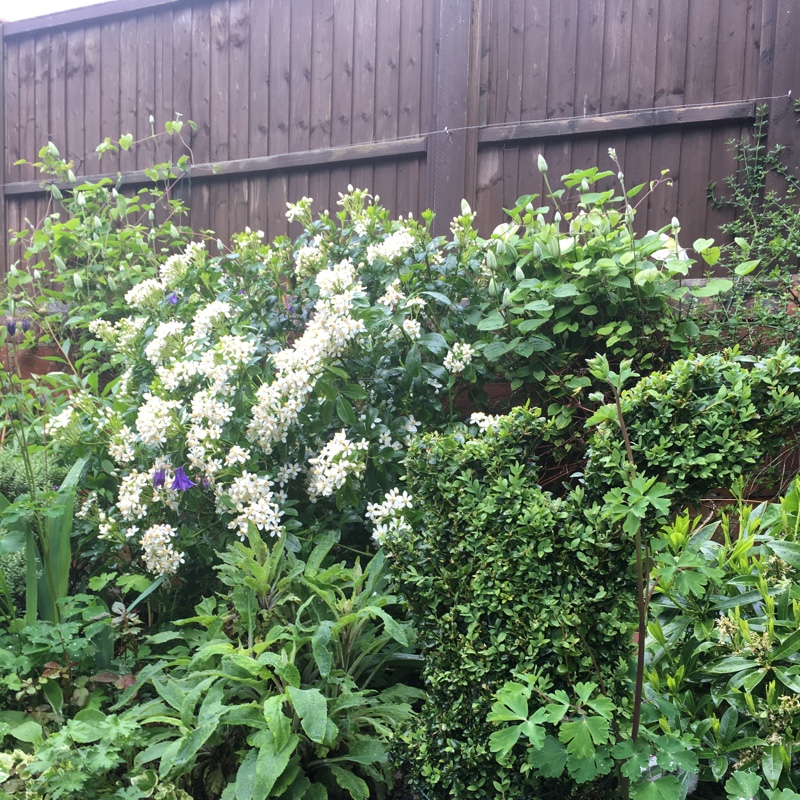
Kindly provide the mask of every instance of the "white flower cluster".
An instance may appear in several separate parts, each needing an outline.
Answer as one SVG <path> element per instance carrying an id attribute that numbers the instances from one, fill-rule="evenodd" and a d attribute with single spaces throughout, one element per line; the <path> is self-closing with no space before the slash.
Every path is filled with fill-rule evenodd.
<path id="1" fill-rule="evenodd" d="M 385 294 L 377 300 L 378 303 L 386 306 L 394 312 L 400 303 L 406 300 L 406 295 L 400 289 L 401 283 L 399 278 L 392 281 L 390 285 L 386 287 Z"/>
<path id="2" fill-rule="evenodd" d="M 408 532 L 412 529 L 403 514 L 403 510 L 412 508 L 412 497 L 404 490 L 401 494 L 398 489 L 394 488 L 385 494 L 385 500 L 381 503 L 372 503 L 368 504 L 365 517 L 373 523 L 373 538 L 382 546 L 388 537 L 395 537 L 399 534 Z"/>
<path id="3" fill-rule="evenodd" d="M 114 347 L 117 352 L 125 354 L 134 354 L 138 356 L 138 350 L 134 348 L 135 340 L 144 329 L 147 323 L 147 317 L 129 317 L 119 320 L 116 324 L 101 320 L 94 320 L 89 325 L 90 331 L 101 340 Z"/>
<path id="4" fill-rule="evenodd" d="M 175 254 L 169 257 L 166 261 L 159 269 L 159 273 L 162 283 L 165 288 L 174 288 L 186 275 L 192 263 L 205 254 L 205 244 L 201 242 L 191 242 L 183 253 Z"/>
<path id="5" fill-rule="evenodd" d="M 49 420 L 46 425 L 46 432 L 48 436 L 53 436 L 60 439 L 60 434 L 71 426 L 75 420 L 75 409 L 71 403 L 64 410 L 54 417 Z"/>
<path id="6" fill-rule="evenodd" d="M 135 438 L 134 432 L 127 426 L 123 425 L 122 429 L 114 435 L 109 444 L 108 451 L 113 460 L 119 465 L 127 464 L 133 461 L 135 457 L 135 451 L 133 445 Z"/>
<path id="7" fill-rule="evenodd" d="M 482 432 L 489 430 L 497 421 L 498 417 L 481 412 L 474 412 L 470 417 L 469 422 L 472 424 L 477 425 Z"/>
<path id="8" fill-rule="evenodd" d="M 136 421 L 139 441 L 148 446 L 154 446 L 166 443 L 168 430 L 173 420 L 175 411 L 181 408 L 181 403 L 176 400 L 166 400 L 149 392 L 144 395 L 145 402 L 139 409 Z"/>
<path id="9" fill-rule="evenodd" d="M 267 476 L 259 476 L 244 471 L 226 490 L 219 490 L 218 495 L 226 494 L 233 503 L 238 516 L 228 524 L 229 529 L 236 530 L 243 541 L 247 535 L 249 524 L 252 523 L 259 530 L 273 536 L 279 535 L 282 531 L 281 522 L 282 513 L 279 503 L 285 499 L 282 495 L 273 491 L 273 481 Z M 218 509 L 222 513 L 228 510 L 221 504 Z"/>
<path id="10" fill-rule="evenodd" d="M 295 272 L 296 276 L 301 280 L 307 277 L 313 276 L 323 265 L 324 255 L 320 247 L 322 236 L 316 236 L 311 244 L 302 246 L 296 251 L 294 255 L 296 267 Z"/>
<path id="11" fill-rule="evenodd" d="M 167 575 L 174 574 L 185 560 L 185 554 L 174 549 L 174 539 L 177 532 L 175 528 L 166 524 L 160 524 L 149 527 L 143 535 L 141 541 L 145 566 L 151 573 L 159 575 Z"/>
<path id="12" fill-rule="evenodd" d="M 308 477 L 308 493 L 313 502 L 320 497 L 327 497 L 343 486 L 350 474 L 358 477 L 363 474 L 365 467 L 365 457 L 361 455 L 369 446 L 365 438 L 356 443 L 349 440 L 345 431 L 341 430 L 334 435 L 333 439 L 326 444 L 318 455 L 308 459 L 309 468 Z"/>
<path id="13" fill-rule="evenodd" d="M 159 280 L 150 278 L 143 281 L 131 288 L 125 295 L 125 300 L 127 304 L 135 308 L 143 309 L 157 306 L 164 298 L 164 294 L 165 288 Z"/>
<path id="14" fill-rule="evenodd" d="M 242 448 L 238 445 L 234 445 L 230 449 L 225 459 L 225 466 L 233 466 L 239 464 L 244 464 L 248 462 L 251 456 L 250 450 Z"/>
<path id="15" fill-rule="evenodd" d="M 420 338 L 422 334 L 421 324 L 417 320 L 410 318 L 406 318 L 402 324 L 403 331 L 413 340 L 416 340 Z"/>
<path id="16" fill-rule="evenodd" d="M 185 324 L 176 320 L 161 323 L 156 330 L 152 339 L 145 348 L 145 354 L 150 363 L 156 366 L 160 364 L 170 349 L 175 349 L 181 342 L 182 335 L 185 328 Z"/>
<path id="17" fill-rule="evenodd" d="M 311 198 L 304 196 L 294 204 L 287 202 L 287 209 L 285 216 L 289 222 L 299 221 L 301 222 L 310 217 L 310 209 L 313 202 Z"/>
<path id="18" fill-rule="evenodd" d="M 367 261 L 372 264 L 379 259 L 387 262 L 391 262 L 407 254 L 410 249 L 416 244 L 413 234 L 407 229 L 403 228 L 387 236 L 383 242 L 369 245 L 367 249 Z"/>
<path id="19" fill-rule="evenodd" d="M 226 319 L 231 315 L 231 307 L 229 303 L 221 301 L 213 301 L 202 309 L 198 310 L 192 323 L 193 334 L 195 338 L 202 338 L 208 335 L 215 322 Z"/>
<path id="20" fill-rule="evenodd" d="M 315 315 L 306 328 L 303 334 L 292 346 L 273 355 L 272 360 L 277 372 L 272 383 L 262 385 L 257 392 L 257 402 L 252 409 L 252 420 L 247 430 L 248 439 L 258 444 L 268 455 L 274 442 L 285 441 L 289 427 L 298 421 L 299 415 L 312 391 L 325 362 L 341 356 L 355 337 L 366 331 L 363 321 L 354 319 L 351 314 L 353 300 L 364 288 L 356 281 L 355 270 L 351 262 L 347 260 L 320 272 L 315 279 L 320 292 Z"/>
<path id="21" fill-rule="evenodd" d="M 459 374 L 472 362 L 475 352 L 471 345 L 463 342 L 455 342 L 450 350 L 445 357 L 443 363 L 445 369 L 454 374 Z"/>
<path id="22" fill-rule="evenodd" d="M 152 479 L 149 473 L 134 470 L 122 479 L 116 504 L 118 511 L 124 520 L 131 521 L 144 518 L 147 514 L 147 507 L 146 500 L 142 496 L 146 489 L 152 485 Z"/>
<path id="23" fill-rule="evenodd" d="M 680 247 L 676 239 L 667 235 L 666 233 L 662 233 L 659 237 L 662 244 L 661 248 L 651 254 L 651 258 L 658 261 L 665 261 L 673 259 L 682 260 L 689 260 L 689 255 L 685 248 Z M 651 231 L 647 233 L 655 233 Z"/>

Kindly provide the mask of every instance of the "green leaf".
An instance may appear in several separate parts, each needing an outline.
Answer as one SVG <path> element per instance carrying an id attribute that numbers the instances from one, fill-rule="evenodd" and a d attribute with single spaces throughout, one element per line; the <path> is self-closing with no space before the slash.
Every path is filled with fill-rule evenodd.
<path id="1" fill-rule="evenodd" d="M 528 699 L 530 695 L 530 690 L 522 684 L 514 682 L 508 682 L 497 693 L 497 697 L 498 701 L 509 709 L 513 715 L 506 717 L 495 717 L 495 719 L 526 720 L 528 717 Z"/>
<path id="2" fill-rule="evenodd" d="M 405 362 L 405 369 L 410 378 L 414 378 L 419 375 L 421 367 L 421 356 L 419 348 L 416 345 L 412 345 L 407 354 Z"/>
<path id="3" fill-rule="evenodd" d="M 740 276 L 745 276 L 751 273 L 760 263 L 761 259 L 758 259 L 746 261 L 736 266 L 734 273 Z"/>
<path id="4" fill-rule="evenodd" d="M 559 731 L 558 739 L 566 745 L 568 753 L 578 758 L 592 758 L 595 753 L 595 745 L 603 744 L 608 741 L 608 721 L 598 717 L 585 717 L 578 720 L 563 723 Z"/>
<path id="5" fill-rule="evenodd" d="M 631 787 L 631 800 L 676 800 L 682 796 L 681 785 L 679 779 L 674 776 L 663 776 L 651 781 L 646 781 L 638 783 Z"/>
<path id="6" fill-rule="evenodd" d="M 770 787 L 774 789 L 776 788 L 782 772 L 783 766 L 783 760 L 781 752 L 782 748 L 781 744 L 775 744 L 763 748 L 761 760 L 762 771 Z"/>
<path id="7" fill-rule="evenodd" d="M 337 766 L 331 766 L 330 770 L 336 780 L 338 785 L 349 793 L 352 800 L 368 800 L 369 796 L 369 788 L 365 781 L 351 772 L 345 770 Z"/>
<path id="8" fill-rule="evenodd" d="M 353 408 L 349 401 L 341 394 L 337 395 L 335 407 L 337 415 L 341 421 L 347 425 L 354 426 L 357 422 L 357 417 Z"/>
<path id="9" fill-rule="evenodd" d="M 477 325 L 478 330 L 489 331 L 501 329 L 506 326 L 506 320 L 500 312 L 496 310 L 494 310 Z"/>
<path id="10" fill-rule="evenodd" d="M 10 729 L 7 733 L 20 741 L 36 745 L 41 743 L 43 736 L 43 730 L 40 724 L 32 720 L 28 720 Z"/>
<path id="11" fill-rule="evenodd" d="M 323 743 L 328 722 L 327 703 L 326 699 L 318 689 L 299 689 L 291 686 L 287 688 L 287 693 L 301 722 L 302 727 L 311 740 L 319 744 Z"/>
<path id="12" fill-rule="evenodd" d="M 497 360 L 514 348 L 515 343 L 499 341 L 493 341 L 483 349 L 483 356 L 487 361 L 492 362 Z"/>
<path id="13" fill-rule="evenodd" d="M 61 714 L 62 712 L 64 699 L 62 689 L 56 681 L 52 680 L 48 680 L 43 687 L 43 692 L 48 702 L 51 706 L 56 714 Z"/>
<path id="14" fill-rule="evenodd" d="M 429 333 L 420 337 L 417 342 L 420 346 L 424 346 L 427 350 L 434 354 L 441 354 L 447 351 L 448 347 L 447 342 L 443 336 L 439 333 Z"/>
<path id="15" fill-rule="evenodd" d="M 508 754 L 517 742 L 521 734 L 522 725 L 518 724 L 499 729 L 493 732 L 489 738 L 489 747 L 490 751 L 497 754 L 497 758 L 501 760 Z"/>
<path id="16" fill-rule="evenodd" d="M 579 294 L 579 292 L 576 286 L 570 283 L 566 283 L 556 286 L 551 293 L 553 297 L 561 299 L 575 296 Z"/>
<path id="17" fill-rule="evenodd" d="M 408 637 L 403 627 L 392 617 L 384 610 L 376 606 L 366 606 L 364 611 L 378 617 L 383 621 L 386 632 L 397 642 L 403 646 L 408 646 Z"/>
<path id="18" fill-rule="evenodd" d="M 313 635 L 311 642 L 313 655 L 321 676 L 326 677 L 329 675 L 332 664 L 332 657 L 329 646 L 333 624 L 332 620 L 323 620 Z"/>
<path id="19" fill-rule="evenodd" d="M 528 762 L 537 768 L 538 772 L 545 778 L 557 778 L 562 775 L 567 764 L 568 757 L 567 748 L 553 736 L 547 735 L 543 746 L 540 750 L 532 749 L 528 755 Z"/>
<path id="20" fill-rule="evenodd" d="M 757 794 L 761 784 L 761 777 L 753 772 L 736 771 L 732 776 L 725 784 L 725 788 L 729 796 L 729 800 L 753 800 Z"/>
<path id="21" fill-rule="evenodd" d="M 129 150 L 133 142 L 133 135 L 129 133 L 121 136 L 119 140 L 120 147 L 125 151 Z"/>
<path id="22" fill-rule="evenodd" d="M 764 544 L 770 551 L 796 569 L 800 569 L 800 544 L 793 542 L 769 539 Z"/>
<path id="23" fill-rule="evenodd" d="M 708 281 L 705 286 L 698 287 L 691 289 L 691 294 L 696 297 L 705 298 L 715 296 L 728 291 L 732 288 L 733 282 L 727 279 L 715 278 Z"/>
<path id="24" fill-rule="evenodd" d="M 778 661 L 787 657 L 800 650 L 800 630 L 797 630 L 784 639 L 780 646 L 774 649 L 770 656 L 770 661 Z"/>

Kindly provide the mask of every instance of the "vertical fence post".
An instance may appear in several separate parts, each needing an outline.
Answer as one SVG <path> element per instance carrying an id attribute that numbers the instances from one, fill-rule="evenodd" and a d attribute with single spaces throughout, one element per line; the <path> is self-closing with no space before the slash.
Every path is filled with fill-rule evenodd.
<path id="1" fill-rule="evenodd" d="M 6 203 L 5 194 L 7 149 L 6 148 L 6 89 L 5 80 L 6 56 L 4 32 L 4 25 L 0 20 L 0 237 L 0 280 L 7 274 L 9 258 L 8 231 Z"/>
<path id="2" fill-rule="evenodd" d="M 800 92 L 800 61 L 797 56 L 797 41 L 800 36 L 800 11 L 795 0 L 776 0 L 774 11 L 774 43 L 771 62 L 772 69 L 770 95 L 777 98 L 770 101 L 770 111 L 768 133 L 768 147 L 779 145 L 784 146 L 783 159 L 791 173 L 797 178 L 800 174 L 800 148 L 795 145 L 798 134 L 798 118 L 794 112 L 794 102 Z"/>
<path id="3" fill-rule="evenodd" d="M 427 190 L 428 204 L 436 213 L 433 229 L 435 235 L 446 233 L 451 219 L 460 213 L 461 199 L 465 198 L 474 209 L 476 201 L 477 150 L 477 132 L 469 129 L 477 123 L 480 71 L 479 48 L 480 16 L 482 0 L 438 0 L 435 41 L 436 48 L 433 63 L 433 107 L 431 117 L 433 133 L 428 137 L 427 167 L 428 183 Z"/>

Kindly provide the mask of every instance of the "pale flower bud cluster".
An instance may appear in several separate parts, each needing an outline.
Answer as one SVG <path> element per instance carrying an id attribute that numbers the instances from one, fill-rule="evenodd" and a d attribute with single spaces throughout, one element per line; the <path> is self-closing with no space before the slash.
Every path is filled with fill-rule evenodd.
<path id="1" fill-rule="evenodd" d="M 143 558 L 146 568 L 152 573 L 158 575 L 167 575 L 174 574 L 185 560 L 185 554 L 174 549 L 174 539 L 177 532 L 175 528 L 166 524 L 160 524 L 149 527 L 142 536 L 141 543 L 143 550 Z"/>
<path id="2" fill-rule="evenodd" d="M 471 345 L 463 342 L 455 342 L 451 349 L 446 355 L 443 361 L 444 368 L 453 374 L 459 375 L 472 362 L 475 352 Z"/>
<path id="3" fill-rule="evenodd" d="M 373 525 L 373 537 L 379 545 L 383 545 L 388 538 L 395 538 L 400 534 L 411 532 L 411 528 L 403 513 L 407 509 L 411 509 L 413 505 L 412 498 L 405 490 L 401 494 L 396 487 L 385 494 L 383 502 L 368 504 L 365 516 Z"/>
<path id="4" fill-rule="evenodd" d="M 368 448 L 368 440 L 362 439 L 357 443 L 348 439 L 345 431 L 339 430 L 323 448 L 317 456 L 308 459 L 309 468 L 308 477 L 308 493 L 313 502 L 320 497 L 327 497 L 343 486 L 350 475 L 358 477 L 363 474 L 365 467 L 365 452 Z"/>

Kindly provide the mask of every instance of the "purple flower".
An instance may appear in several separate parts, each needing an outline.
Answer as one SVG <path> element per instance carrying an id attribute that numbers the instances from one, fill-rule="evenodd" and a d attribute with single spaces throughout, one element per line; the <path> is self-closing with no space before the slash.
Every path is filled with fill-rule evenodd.
<path id="1" fill-rule="evenodd" d="M 32 325 L 31 321 L 27 318 L 24 318 L 21 324 L 22 330 L 25 334 L 26 333 L 31 329 Z"/>
<path id="2" fill-rule="evenodd" d="M 196 484 L 189 479 L 184 470 L 183 467 L 179 467 L 176 471 L 174 479 L 171 487 L 173 491 L 185 491 L 196 485 Z"/>
<path id="3" fill-rule="evenodd" d="M 165 468 L 159 468 L 154 472 L 153 479 L 153 488 L 160 488 L 164 486 L 165 482 Z"/>
<path id="4" fill-rule="evenodd" d="M 5 325 L 8 332 L 9 336 L 14 336 L 16 332 L 17 324 L 15 319 L 11 317 L 7 317 L 6 320 Z"/>
<path id="5" fill-rule="evenodd" d="M 176 305 L 179 300 L 178 296 L 176 292 L 172 292 L 166 297 L 166 302 L 171 305 Z"/>
<path id="6" fill-rule="evenodd" d="M 203 477 L 202 482 L 201 480 L 202 489 L 207 490 L 211 487 L 211 483 L 208 477 Z"/>

